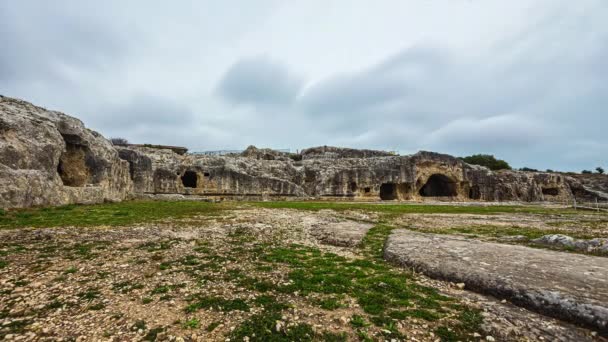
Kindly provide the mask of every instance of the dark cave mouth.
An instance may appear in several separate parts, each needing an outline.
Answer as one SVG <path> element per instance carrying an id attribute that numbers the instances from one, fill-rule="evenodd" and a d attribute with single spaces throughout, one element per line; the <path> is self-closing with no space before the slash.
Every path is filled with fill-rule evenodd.
<path id="1" fill-rule="evenodd" d="M 380 196 L 381 200 L 393 200 L 397 199 L 397 187 L 395 183 L 382 183 L 380 187 Z"/>
<path id="2" fill-rule="evenodd" d="M 457 183 L 448 177 L 444 175 L 440 174 L 432 174 L 429 178 L 425 184 L 420 188 L 419 194 L 424 197 L 454 197 L 458 195 L 457 188 Z"/>
<path id="3" fill-rule="evenodd" d="M 189 188 L 196 188 L 197 186 L 198 176 L 196 172 L 192 171 L 186 171 L 181 177 L 182 183 L 184 187 Z"/>

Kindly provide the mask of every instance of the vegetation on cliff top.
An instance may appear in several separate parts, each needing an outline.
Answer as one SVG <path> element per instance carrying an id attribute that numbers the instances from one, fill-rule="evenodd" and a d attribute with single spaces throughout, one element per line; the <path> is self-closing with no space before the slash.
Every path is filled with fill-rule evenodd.
<path id="1" fill-rule="evenodd" d="M 460 158 L 465 162 L 469 164 L 476 165 L 484 166 L 494 171 L 499 170 L 511 170 L 511 167 L 506 161 L 495 158 L 493 155 L 483 154 L 478 154 Z"/>

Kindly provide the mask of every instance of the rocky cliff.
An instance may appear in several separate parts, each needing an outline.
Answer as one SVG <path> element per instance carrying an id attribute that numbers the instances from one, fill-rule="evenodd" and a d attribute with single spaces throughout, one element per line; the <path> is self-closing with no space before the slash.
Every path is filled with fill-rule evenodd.
<path id="1" fill-rule="evenodd" d="M 0 96 L 0 206 L 4 208 L 58 205 L 73 203 L 97 203 L 105 201 L 119 201 L 124 199 L 133 191 L 128 162 L 121 160 L 111 143 L 98 133 L 87 129 L 79 120 L 61 113 L 47 110 L 23 101 Z"/>
<path id="2" fill-rule="evenodd" d="M 296 155 L 251 146 L 242 153 L 222 156 L 212 156 L 176 153 L 174 148 L 146 145 L 114 146 L 101 135 L 86 128 L 81 121 L 61 113 L 46 110 L 23 101 L 0 96 L 0 207 L 4 208 L 118 201 L 131 197 L 147 197 L 161 195 L 197 196 L 220 198 L 319 198 L 377 200 L 421 200 L 426 199 L 472 201 L 571 201 L 574 196 L 594 196 L 594 185 L 563 174 L 508 171 L 493 172 L 485 168 L 468 164 L 452 156 L 429 152 L 421 152 L 407 157 L 381 151 L 349 149 L 325 146 L 307 149 Z"/>
<path id="3" fill-rule="evenodd" d="M 249 148 L 241 155 L 217 156 L 178 155 L 170 151 L 140 147 L 119 147 L 120 156 L 130 163 L 135 185 L 134 193 L 152 195 L 167 194 L 198 195 L 225 198 L 229 197 L 244 198 L 298 197 L 373 200 L 422 200 L 427 199 L 469 201 L 546 201 L 562 202 L 572 201 L 573 196 L 572 187 L 582 188 L 580 181 L 560 174 L 511 171 L 493 172 L 485 168 L 467 164 L 452 156 L 429 152 L 422 152 L 409 156 L 334 157 L 340 153 L 332 147 L 332 158 L 321 157 L 298 160 L 281 153 Z"/>

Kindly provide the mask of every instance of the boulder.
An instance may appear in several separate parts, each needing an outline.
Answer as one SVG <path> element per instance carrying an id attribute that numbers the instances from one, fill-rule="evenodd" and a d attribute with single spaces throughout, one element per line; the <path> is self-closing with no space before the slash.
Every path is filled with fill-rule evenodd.
<path id="1" fill-rule="evenodd" d="M 531 242 L 537 244 L 552 247 L 570 249 L 591 253 L 604 254 L 608 251 L 608 239 L 604 238 L 596 238 L 588 240 L 580 239 L 575 239 L 569 236 L 558 234 L 551 234 L 549 235 L 545 235 L 537 239 L 532 240 Z"/>
<path id="2" fill-rule="evenodd" d="M 565 259 L 564 252 L 481 241 L 457 236 L 428 234 L 399 229 L 392 232 L 385 245 L 384 256 L 386 260 L 420 272 L 430 277 L 465 284 L 464 288 L 470 290 L 509 300 L 513 303 L 557 318 L 588 326 L 604 334 L 608 333 L 608 266 L 605 257 L 570 254 Z"/>

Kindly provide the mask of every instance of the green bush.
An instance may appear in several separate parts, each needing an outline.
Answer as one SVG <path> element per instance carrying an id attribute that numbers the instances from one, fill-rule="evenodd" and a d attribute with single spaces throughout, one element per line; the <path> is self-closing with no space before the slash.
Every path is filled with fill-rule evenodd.
<path id="1" fill-rule="evenodd" d="M 503 160 L 497 159 L 492 155 L 480 154 L 470 156 L 461 158 L 465 162 L 469 164 L 485 166 L 491 170 L 510 170 L 511 166 L 507 162 Z"/>

